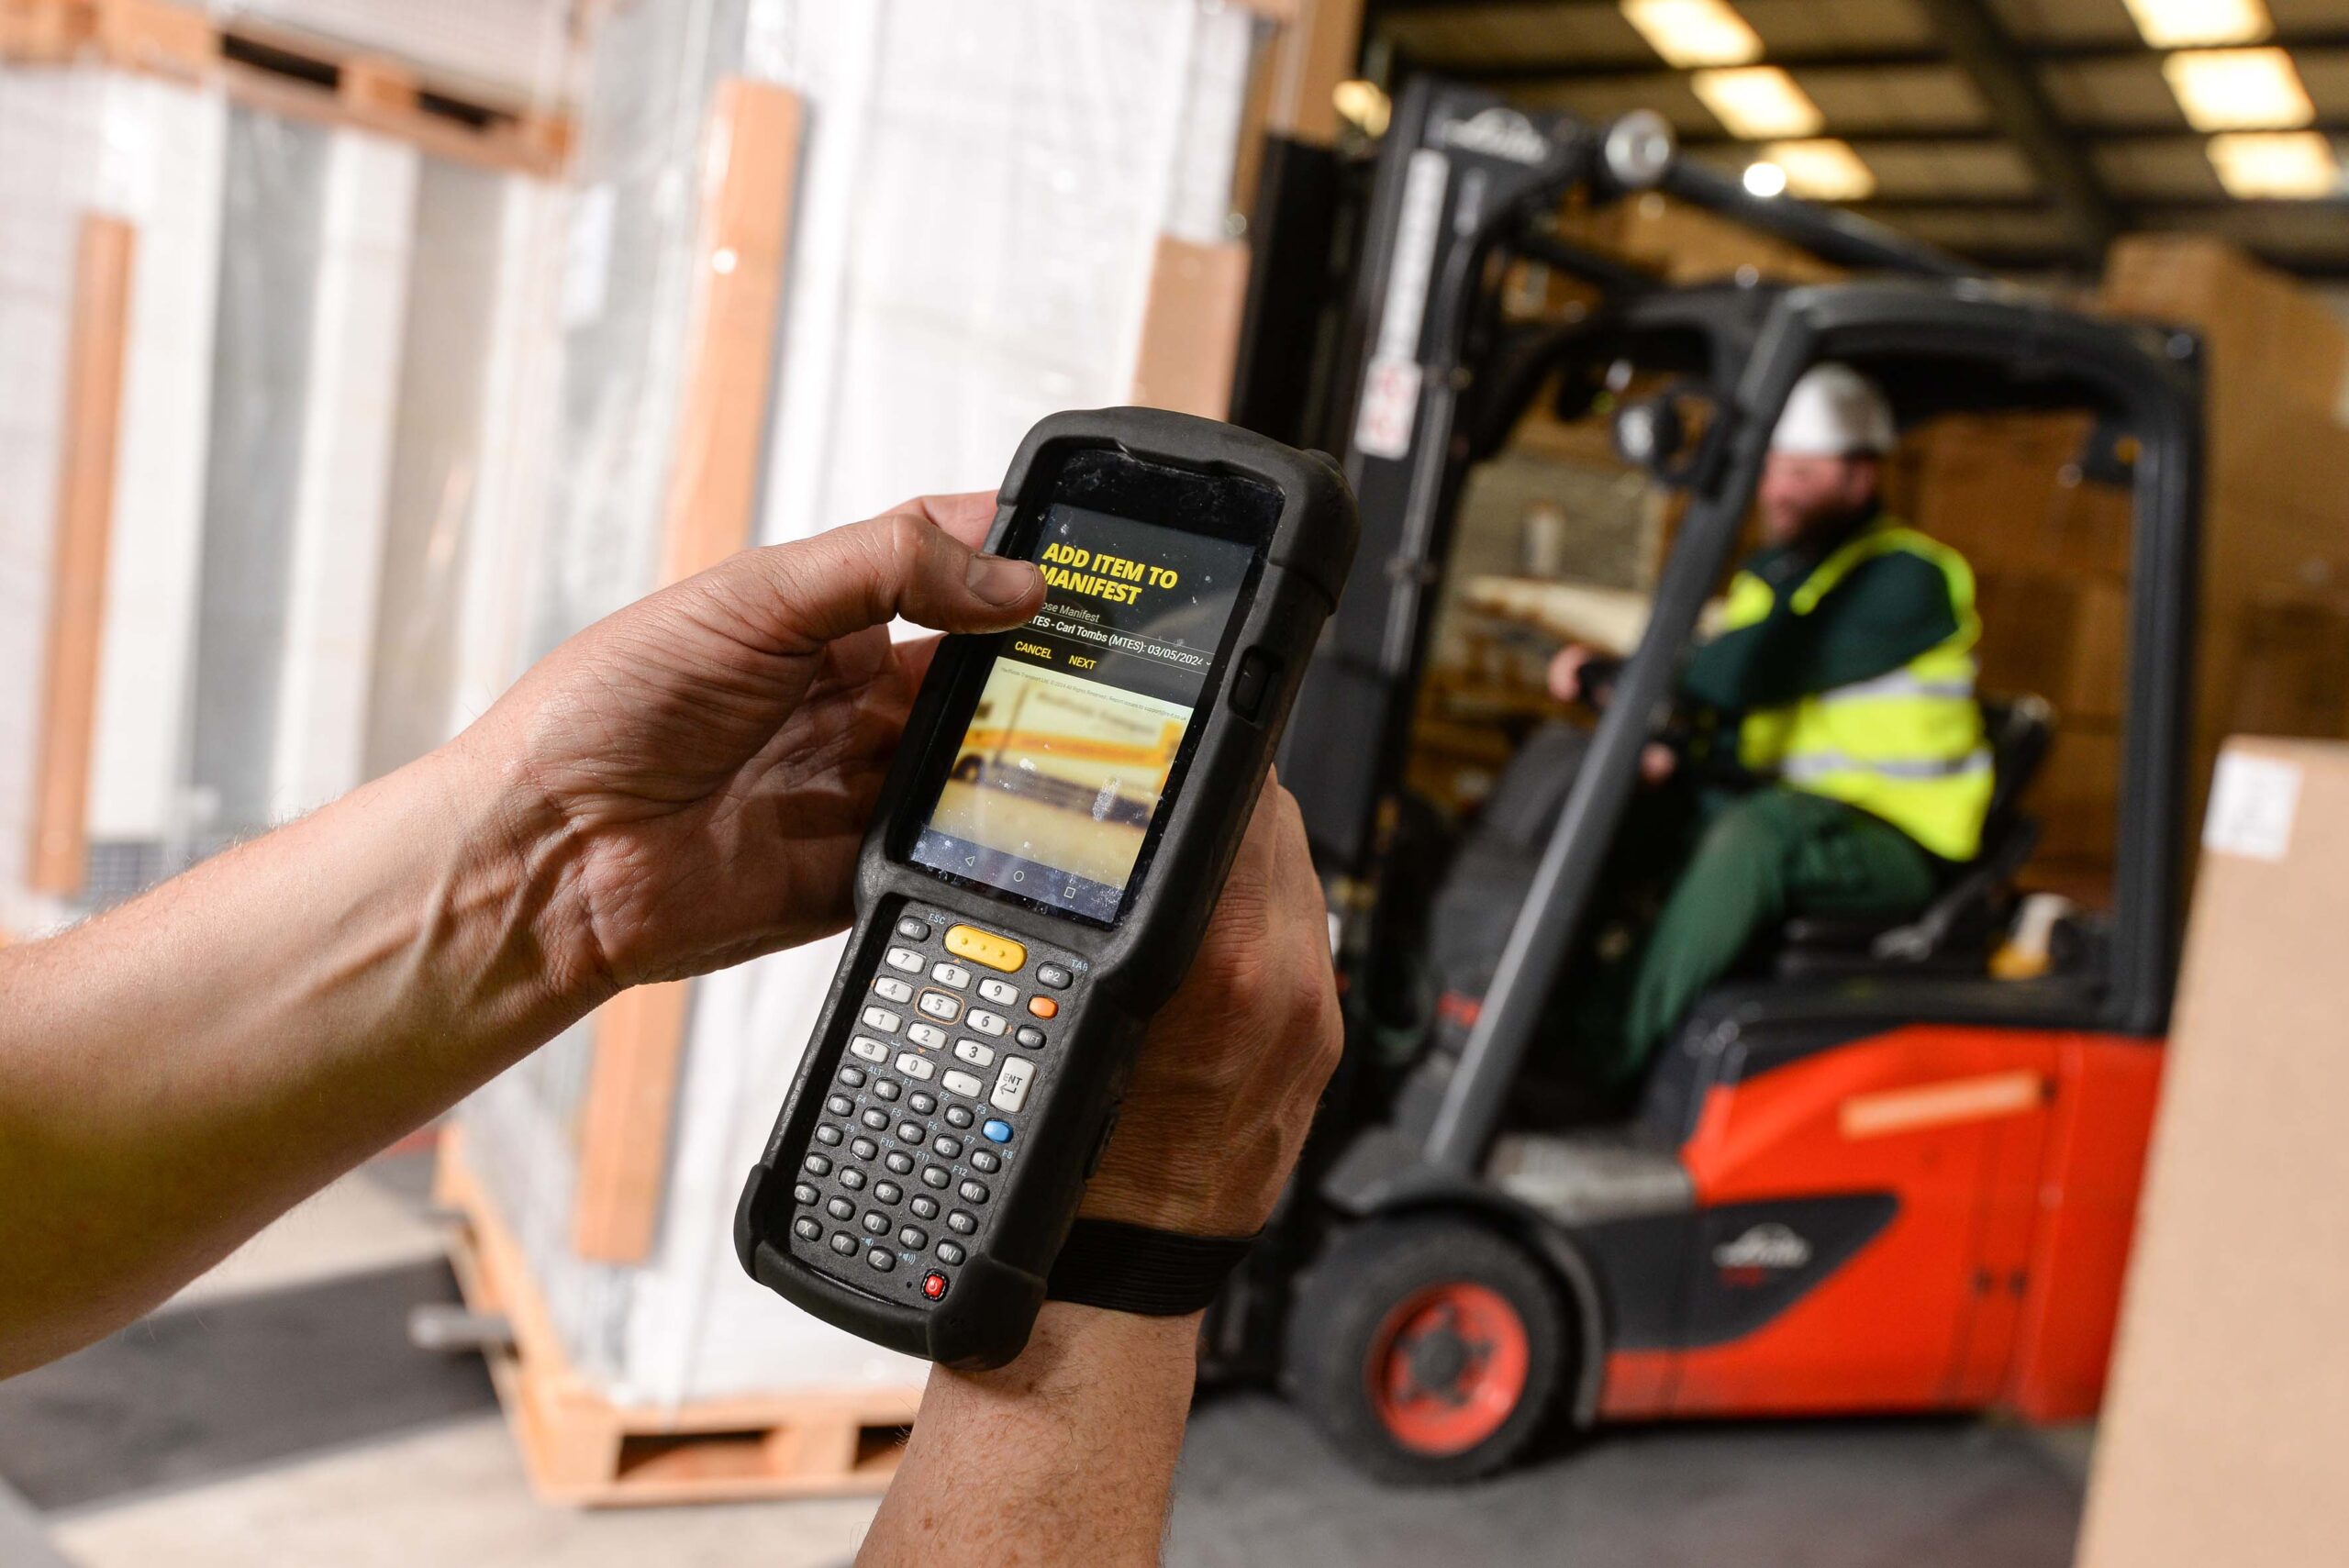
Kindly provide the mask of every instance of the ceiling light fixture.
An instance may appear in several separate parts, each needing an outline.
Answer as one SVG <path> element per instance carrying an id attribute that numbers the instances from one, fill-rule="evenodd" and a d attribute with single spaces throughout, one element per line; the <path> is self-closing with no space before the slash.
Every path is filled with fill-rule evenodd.
<path id="1" fill-rule="evenodd" d="M 2219 134 L 2210 138 L 2206 149 L 2210 161 L 2227 193 L 2239 199 L 2309 200 L 2343 195 L 2343 172 L 2334 147 L 2325 136 L 2313 131 Z"/>
<path id="2" fill-rule="evenodd" d="M 1742 171 L 1742 181 L 1744 189 L 1752 195 L 1763 198 L 1774 198 L 1783 194 L 1787 188 L 1787 177 L 1785 170 L 1776 163 L 1765 160 L 1751 163 Z"/>
<path id="3" fill-rule="evenodd" d="M 2124 0 L 2146 45 L 2157 49 L 2252 43 L 2268 38 L 2272 26 L 2264 0 Z"/>
<path id="4" fill-rule="evenodd" d="M 2308 125 L 2314 117 L 2313 106 L 2289 55 L 2279 48 L 2180 51 L 2165 57 L 2161 67 L 2188 121 L 2197 129 L 2206 131 L 2289 128 Z"/>
<path id="5" fill-rule="evenodd" d="M 1824 126 L 1823 117 L 1810 99 L 1784 70 L 1770 65 L 1696 71 L 1689 77 L 1692 90 L 1733 137 L 1747 140 L 1798 139 L 1815 136 Z"/>
<path id="6" fill-rule="evenodd" d="M 1840 202 L 1864 200 L 1876 190 L 1876 176 L 1849 143 L 1836 138 L 1768 143 L 1762 150 L 1764 158 L 1782 171 L 1781 184 L 1794 195 L 1822 201 Z"/>
<path id="7" fill-rule="evenodd" d="M 1620 0 L 1622 16 L 1666 62 L 1676 68 L 1742 65 L 1761 59 L 1764 50 L 1762 40 L 1751 27 L 1725 0 Z"/>

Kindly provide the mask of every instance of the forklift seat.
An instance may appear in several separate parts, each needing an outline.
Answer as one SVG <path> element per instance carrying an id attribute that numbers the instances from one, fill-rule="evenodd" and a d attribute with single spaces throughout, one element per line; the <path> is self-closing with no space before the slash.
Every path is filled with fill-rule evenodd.
<path id="1" fill-rule="evenodd" d="M 2045 758 L 2055 728 L 2053 708 L 2042 697 L 2026 695 L 1981 700 L 1985 731 L 1993 757 L 1993 790 L 1976 857 L 1947 873 L 1941 892 L 1921 914 L 1879 920 L 1800 917 L 1787 923 L 1772 968 L 1782 976 L 1831 975 L 1892 967 L 1938 973 L 1980 973 L 1995 945 L 2009 889 L 2037 842 L 2040 824 L 2021 810 L 2021 800 Z"/>
<path id="2" fill-rule="evenodd" d="M 1798 917 L 1761 941 L 1753 957 L 1765 972 L 1789 978 L 1907 972 L 1942 975 L 1982 973 L 2002 928 L 2011 883 L 2037 841 L 2039 825 L 2020 807 L 2053 738 L 2054 712 L 2042 698 L 1983 699 L 1986 737 L 1993 754 L 1993 794 L 1977 857 L 1943 873 L 1939 895 L 1917 915 L 1871 920 Z M 1538 728 L 1505 769 L 1477 824 L 1454 854 L 1433 895 L 1427 926 L 1428 957 L 1438 1001 L 1431 1035 L 1440 1056 L 1464 1047 L 1567 793 L 1587 751 L 1588 734 L 1563 722 Z"/>

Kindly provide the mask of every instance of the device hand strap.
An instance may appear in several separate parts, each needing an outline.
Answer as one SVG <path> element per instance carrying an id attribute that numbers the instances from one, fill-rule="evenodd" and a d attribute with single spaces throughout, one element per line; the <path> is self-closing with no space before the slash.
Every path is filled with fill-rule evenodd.
<path id="1" fill-rule="evenodd" d="M 1258 1240 L 1257 1236 L 1216 1239 L 1162 1231 L 1114 1221 L 1079 1218 L 1072 1227 L 1048 1279 L 1047 1298 L 1111 1310 L 1154 1317 L 1183 1316 L 1205 1309 L 1219 1294 L 1226 1279 Z"/>

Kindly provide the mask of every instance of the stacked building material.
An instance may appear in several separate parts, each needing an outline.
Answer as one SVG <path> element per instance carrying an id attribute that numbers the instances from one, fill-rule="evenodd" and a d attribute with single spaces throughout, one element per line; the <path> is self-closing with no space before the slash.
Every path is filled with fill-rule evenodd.
<path id="1" fill-rule="evenodd" d="M 1254 8 L 1189 0 L 1101 6 L 1065 0 L 889 0 L 871 5 L 699 3 L 617 8 L 601 18 L 584 78 L 562 299 L 562 385 L 553 495 L 527 602 L 531 650 L 735 547 L 794 540 L 924 493 L 991 488 L 1025 428 L 1050 410 L 1141 401 L 1220 415 L 1228 392 L 1248 254 L 1231 222 L 1241 145 L 1279 101 L 1283 49 L 1343 59 L 1311 25 L 1328 5 Z M 923 1368 L 807 1318 L 742 1276 L 730 1244 L 734 1201 L 796 1067 L 838 951 L 829 941 L 696 982 L 629 992 L 468 1102 L 445 1169 L 448 1194 L 473 1217 L 465 1269 L 501 1307 L 539 1326 L 500 1373 L 534 1478 L 548 1495 L 607 1501 L 873 1487 L 886 1474 L 885 1431 L 908 1418 Z"/>
<path id="2" fill-rule="evenodd" d="M 308 808 L 437 743 L 462 713 L 460 670 L 511 665 L 496 628 L 504 607 L 458 592 L 464 563 L 512 518 L 533 514 L 510 395 L 550 341 L 532 312 L 551 251 L 541 162 L 476 127 L 354 101 L 351 84 L 382 82 L 358 56 L 273 72 L 238 60 L 204 15 L 139 0 L 42 0 L 10 14 L 47 24 L 0 39 L 0 312 L 6 312 L 9 406 L 0 423 L 0 929 L 34 932 L 121 898 L 225 843 Z"/>
<path id="3" fill-rule="evenodd" d="M 2195 801 L 2198 811 L 2221 742 L 2232 732 L 2325 739 L 2349 735 L 2349 428 L 2343 424 L 2349 373 L 2349 326 L 2310 290 L 2217 239 L 2138 235 L 2115 245 L 2103 290 L 2108 309 L 2190 326 L 2203 339 L 2207 393 L 2206 478 L 2194 761 Z"/>

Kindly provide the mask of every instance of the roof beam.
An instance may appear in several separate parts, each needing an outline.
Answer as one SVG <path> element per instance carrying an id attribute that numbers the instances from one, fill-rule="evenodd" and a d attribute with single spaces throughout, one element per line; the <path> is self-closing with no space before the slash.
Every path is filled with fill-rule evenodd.
<path id="1" fill-rule="evenodd" d="M 2002 272 L 2049 270 L 2078 270 L 2084 259 L 2071 250 L 2026 246 L 2004 247 L 1992 240 L 1952 246 L 1968 258 Z M 2334 281 L 2349 278 L 2349 250 L 2336 254 L 2302 251 L 2236 241 L 2239 248 L 2277 270 L 2307 279 Z"/>
<path id="2" fill-rule="evenodd" d="M 1523 59 L 1453 66 L 1431 65 L 1428 69 L 1463 81 L 1498 85 L 1614 82 L 1680 74 L 1660 59 L 1653 58 L 1610 61 Z M 1831 49 L 1806 48 L 1770 50 L 1758 62 L 1791 69 L 1879 70 L 1947 65 L 1947 58 L 1941 50 L 1910 49 L 1837 51 Z"/>
<path id="3" fill-rule="evenodd" d="M 2054 210 L 2046 202 L 2031 195 L 1880 195 L 1832 204 L 1853 212 L 1896 227 L 1917 217 L 1941 214 L 2044 215 Z"/>
<path id="4" fill-rule="evenodd" d="M 2099 258 L 2122 228 L 2121 217 L 2099 182 L 2089 155 L 2063 126 L 2032 67 L 2015 54 L 1987 0 L 1918 0 L 1954 62 L 1969 77 L 2000 127 L 2038 173 L 2083 250 Z"/>
<path id="5" fill-rule="evenodd" d="M 1892 146 L 1996 143 L 2016 139 L 2003 125 L 1943 123 L 1908 126 L 1855 127 L 1831 125 L 1819 135 L 1842 139 L 1861 150 L 1871 145 Z M 2142 123 L 2115 125 L 2076 125 L 2066 128 L 2066 137 L 2079 143 L 2174 141 L 2201 146 L 2209 136 L 2183 124 Z M 1758 144 L 1719 131 L 1688 129 L 1678 133 L 1679 146 L 1695 150 L 1744 150 L 1758 152 Z M 2321 117 L 2306 126 L 2291 128 L 2310 130 L 2337 139 L 2349 139 L 2349 117 Z"/>
<path id="6" fill-rule="evenodd" d="M 1484 83 L 1608 82 L 1672 73 L 1673 68 L 1655 57 L 1594 61 L 1583 57 L 1510 57 L 1429 66 L 1455 79 Z M 1809 45 L 1767 49 L 1761 61 L 1792 70 L 1879 70 L 1929 67 L 1951 63 L 1951 55 L 1932 46 L 1845 47 Z M 2165 52 L 2134 41 L 2090 42 L 2051 41 L 2031 44 L 2015 41 L 2009 47 L 2015 58 L 2032 67 L 2089 65 L 2137 60 L 2156 62 Z M 2261 43 L 2308 53 L 2349 52 L 2349 28 L 2336 27 L 2281 28 Z"/>
<path id="7" fill-rule="evenodd" d="M 1424 14 L 1449 10 L 1493 8 L 1510 5 L 1512 0 L 1366 0 L 1366 27 L 1386 16 L 1402 14 Z M 1537 5 L 1527 5 L 1524 0 L 1516 0 L 1520 8 L 1562 9 L 1615 7 L 1620 0 L 1538 0 Z"/>

